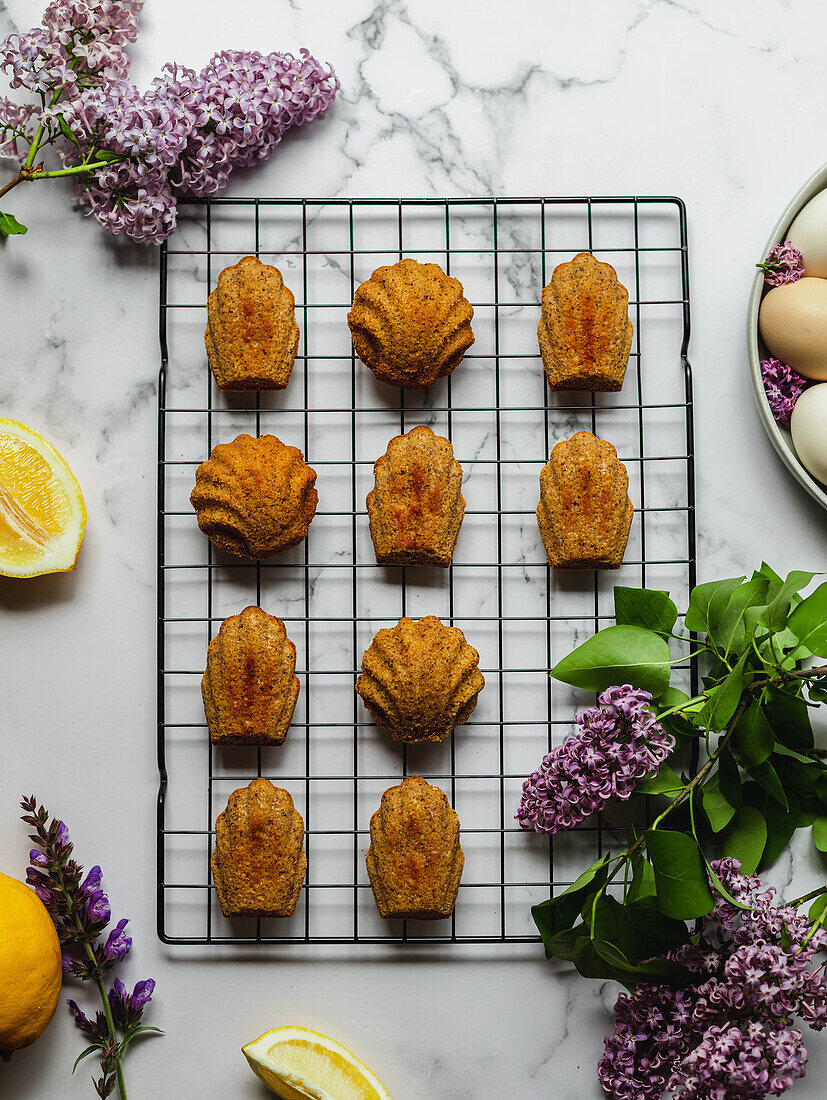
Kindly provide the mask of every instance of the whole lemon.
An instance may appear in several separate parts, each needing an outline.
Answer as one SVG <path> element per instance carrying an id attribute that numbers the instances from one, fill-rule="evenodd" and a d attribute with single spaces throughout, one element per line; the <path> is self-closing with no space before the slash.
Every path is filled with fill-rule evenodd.
<path id="1" fill-rule="evenodd" d="M 30 1045 L 43 1034 L 54 1013 L 60 992 L 62 976 L 60 945 L 53 921 L 44 905 L 32 890 L 23 883 L 0 873 L 0 1052 L 8 1052 Z"/>

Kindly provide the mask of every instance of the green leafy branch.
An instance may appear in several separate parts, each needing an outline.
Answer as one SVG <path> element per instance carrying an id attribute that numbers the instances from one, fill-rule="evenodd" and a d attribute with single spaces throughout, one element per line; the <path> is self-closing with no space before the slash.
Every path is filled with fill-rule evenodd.
<path id="1" fill-rule="evenodd" d="M 675 757 L 638 785 L 635 793 L 656 800 L 657 812 L 651 825 L 640 833 L 631 832 L 625 850 L 601 857 L 564 892 L 532 908 L 548 956 L 569 960 L 584 976 L 613 978 L 631 987 L 642 980 L 685 984 L 692 976 L 664 954 L 692 939 L 687 922 L 711 913 L 716 894 L 739 906 L 715 874 L 708 858 L 735 857 L 748 874 L 775 861 L 798 827 L 810 827 L 817 850 L 827 853 L 827 765 L 815 745 L 808 712 L 827 698 L 827 665 L 812 665 L 813 657 L 827 657 L 827 583 L 803 599 L 801 593 L 816 575 L 798 571 L 783 579 L 765 564 L 748 579 L 743 576 L 700 585 L 692 591 L 684 623 L 687 632 L 679 633 L 677 608 L 666 591 L 618 587 L 615 591 L 615 625 L 600 631 L 553 667 L 554 678 L 593 692 L 624 682 L 652 693 L 659 722 L 673 734 L 680 748 L 702 737 L 708 753 L 695 775 L 680 774 L 672 767 Z M 672 670 L 697 654 L 702 662 L 703 690 L 692 698 L 671 684 Z M 815 899 L 810 914 L 814 929 L 827 920 L 826 886 L 797 902 Z M 683 651 L 675 659 L 669 643 Z"/>

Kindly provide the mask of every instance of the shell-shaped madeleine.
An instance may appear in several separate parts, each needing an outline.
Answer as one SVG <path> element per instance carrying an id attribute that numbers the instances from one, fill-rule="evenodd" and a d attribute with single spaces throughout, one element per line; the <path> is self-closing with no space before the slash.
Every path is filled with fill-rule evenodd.
<path id="1" fill-rule="evenodd" d="M 302 452 L 270 435 L 255 438 L 242 433 L 232 442 L 214 447 L 208 460 L 198 466 L 190 501 L 196 512 L 199 527 L 218 548 L 231 554 L 259 559 L 267 558 L 296 546 L 304 540 L 316 510 L 318 497 L 315 487 L 316 471 L 305 463 Z"/>
<path id="2" fill-rule="evenodd" d="M 550 567 L 561 569 L 617 569 L 622 564 L 634 511 L 628 495 L 628 473 L 612 445 L 587 432 L 578 432 L 570 440 L 557 443 L 540 476 L 540 499 L 537 509 L 537 519 Z"/>
<path id="3" fill-rule="evenodd" d="M 380 915 L 385 918 L 442 919 L 450 916 L 454 908 L 464 862 L 464 855 L 460 845 L 460 820 L 443 792 L 420 777 L 412 776 L 383 794 L 379 808 L 370 820 L 371 843 L 366 858 L 367 871 Z"/>
<path id="4" fill-rule="evenodd" d="M 553 390 L 619 391 L 622 387 L 633 336 L 633 326 L 628 316 L 628 291 L 618 280 L 615 270 L 610 264 L 598 261 L 589 253 L 581 253 L 572 260 L 556 267 L 548 284 L 542 292 L 542 308 L 538 331 L 538 342 L 549 386 Z"/>
<path id="5" fill-rule="evenodd" d="M 234 745 L 281 745 L 285 740 L 299 693 L 299 680 L 295 675 L 296 647 L 288 637 L 283 622 L 256 606 L 249 606 L 240 613 L 227 618 L 209 645 L 206 668 L 201 685 L 203 702 L 212 743 Z"/>
<path id="6" fill-rule="evenodd" d="M 435 263 L 420 263 L 412 259 L 404 259 L 393 265 L 380 267 L 357 289 L 348 320 L 355 352 L 380 380 L 395 386 L 417 389 L 426 388 L 455 369 L 474 340 L 471 324 L 473 308 L 464 296 L 462 283 L 448 275 Z"/>
<path id="7" fill-rule="evenodd" d="M 263 263 L 253 256 L 246 256 L 236 264 L 223 270 L 208 300 L 208 321 L 205 332 L 205 343 L 210 365 L 219 388 L 225 390 L 284 389 L 289 382 L 299 342 L 299 329 L 296 321 L 294 295 L 285 285 L 280 271 L 275 267 Z"/>
<path id="8" fill-rule="evenodd" d="M 304 823 L 288 791 L 273 786 L 267 779 L 256 778 L 247 787 L 238 789 L 230 795 L 226 809 L 217 818 L 215 826 L 216 841 L 211 861 L 212 875 L 222 912 L 227 917 L 286 917 L 294 914 L 307 866 L 307 859 L 303 848 Z"/>
<path id="9" fill-rule="evenodd" d="M 403 617 L 393 628 L 379 630 L 362 658 L 362 672 L 357 681 L 356 688 L 375 723 L 390 732 L 394 739 L 409 743 L 440 741 L 449 736 L 456 726 L 466 722 L 475 708 L 478 696 L 486 682 L 478 667 L 479 653 L 467 642 L 460 628 L 446 627 L 436 616 L 427 616 L 417 621 Z"/>
<path id="10" fill-rule="evenodd" d="M 446 567 L 450 564 L 464 515 L 465 501 L 462 495 L 462 468 L 455 458 L 450 440 L 436 435 L 428 426 L 419 426 L 390 440 L 387 451 L 374 465 L 375 488 L 369 492 L 366 501 L 370 524 L 370 531 L 378 564 L 433 566 Z"/>

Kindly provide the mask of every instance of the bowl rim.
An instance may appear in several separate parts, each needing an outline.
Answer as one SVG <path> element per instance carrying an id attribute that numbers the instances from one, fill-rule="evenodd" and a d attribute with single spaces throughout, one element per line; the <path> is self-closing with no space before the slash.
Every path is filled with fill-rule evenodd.
<path id="1" fill-rule="evenodd" d="M 764 428 L 781 460 L 799 483 L 823 508 L 827 509 L 827 492 L 807 471 L 798 458 L 788 436 L 775 421 L 765 394 L 760 368 L 761 356 L 759 345 L 758 316 L 764 291 L 764 273 L 757 269 L 749 299 L 747 334 L 751 376 L 754 396 Z M 800 188 L 777 221 L 761 255 L 765 257 L 774 245 L 786 239 L 786 233 L 800 210 L 817 194 L 827 188 L 827 163 L 816 171 Z"/>

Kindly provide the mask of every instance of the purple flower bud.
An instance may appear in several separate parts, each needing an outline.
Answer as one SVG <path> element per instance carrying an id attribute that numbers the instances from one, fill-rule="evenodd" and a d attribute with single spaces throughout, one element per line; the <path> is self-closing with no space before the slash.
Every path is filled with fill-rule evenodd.
<path id="1" fill-rule="evenodd" d="M 29 854 L 30 861 L 33 865 L 42 866 L 48 866 L 48 860 L 45 854 L 38 849 L 32 849 Z"/>
<path id="2" fill-rule="evenodd" d="M 133 990 L 132 999 L 133 1005 L 141 1010 L 150 1002 L 156 983 L 152 978 L 137 982 Z"/>
<path id="3" fill-rule="evenodd" d="M 52 900 L 52 895 L 47 885 L 47 879 L 42 873 L 29 866 L 27 870 L 26 883 L 31 886 L 38 897 L 45 904 L 50 904 Z"/>
<path id="4" fill-rule="evenodd" d="M 59 845 L 64 846 L 68 845 L 70 841 L 69 832 L 67 826 L 61 820 L 58 825 L 57 841 Z"/>
<path id="5" fill-rule="evenodd" d="M 125 918 L 118 922 L 115 928 L 111 930 L 102 950 L 103 960 L 110 964 L 124 959 L 132 946 L 132 939 L 124 934 L 124 930 L 129 920 Z"/>
<path id="6" fill-rule="evenodd" d="M 92 896 L 100 891 L 102 880 L 102 871 L 100 866 L 94 865 L 89 871 L 80 886 L 80 891 L 87 896 Z"/>

